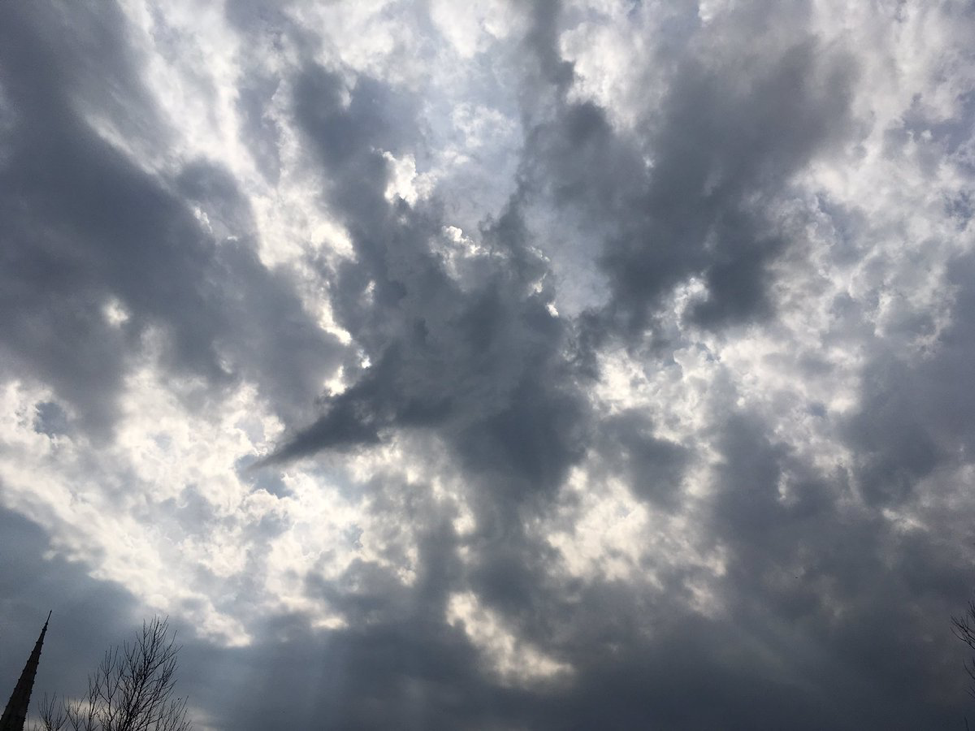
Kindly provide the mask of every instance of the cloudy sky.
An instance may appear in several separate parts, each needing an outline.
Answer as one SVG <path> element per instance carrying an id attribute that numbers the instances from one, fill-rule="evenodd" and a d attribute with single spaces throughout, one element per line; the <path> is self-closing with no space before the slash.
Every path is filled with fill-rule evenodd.
<path id="1" fill-rule="evenodd" d="M 963 610 L 975 583 L 975 6 L 962 0 L 655 0 L 295 0 L 273 4 L 254 0 L 4 0 L 0 13 L 0 693 L 6 699 L 49 608 L 55 610 L 35 692 L 77 693 L 105 647 L 128 636 L 144 616 L 169 615 L 182 640 L 180 682 L 200 731 L 288 729 L 960 729 L 974 712 L 949 618 Z"/>

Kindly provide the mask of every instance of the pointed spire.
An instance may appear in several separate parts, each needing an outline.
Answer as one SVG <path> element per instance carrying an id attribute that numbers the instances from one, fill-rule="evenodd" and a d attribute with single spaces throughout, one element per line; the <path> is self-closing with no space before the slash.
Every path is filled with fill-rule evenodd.
<path id="1" fill-rule="evenodd" d="M 43 642 L 51 615 L 50 611 L 48 617 L 35 644 L 34 648 L 0 719 L 0 731 L 23 731 L 29 707 L 31 692 L 38 666 Z"/>

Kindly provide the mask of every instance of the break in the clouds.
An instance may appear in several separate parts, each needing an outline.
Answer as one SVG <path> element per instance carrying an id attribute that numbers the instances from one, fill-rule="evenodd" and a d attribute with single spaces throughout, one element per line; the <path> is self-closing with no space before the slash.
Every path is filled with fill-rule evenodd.
<path id="1" fill-rule="evenodd" d="M 964 653 L 949 629 L 974 587 L 975 239 L 975 12 L 969 2 L 641 2 L 634 0 L 251 2 L 6 0 L 0 10 L 0 687 L 11 686 L 48 608 L 54 611 L 36 692 L 80 693 L 85 669 L 144 616 L 166 613 L 183 637 L 181 680 L 199 729 L 335 728 L 498 729 L 887 729 L 962 728 L 966 707 Z"/>

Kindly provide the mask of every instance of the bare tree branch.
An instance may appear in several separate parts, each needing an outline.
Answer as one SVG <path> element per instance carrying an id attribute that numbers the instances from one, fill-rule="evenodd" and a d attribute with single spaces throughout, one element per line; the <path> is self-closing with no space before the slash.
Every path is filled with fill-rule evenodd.
<path id="1" fill-rule="evenodd" d="M 174 697 L 178 653 L 180 646 L 176 644 L 176 633 L 169 630 L 168 619 L 157 618 L 143 624 L 135 640 L 109 649 L 96 670 L 89 676 L 87 697 L 73 703 L 45 699 L 41 709 L 42 725 L 32 731 L 189 731 L 193 727 L 187 717 L 186 698 Z"/>
<path id="2" fill-rule="evenodd" d="M 967 610 L 961 617 L 951 617 L 952 630 L 955 636 L 973 650 L 975 650 L 975 599 L 969 602 Z M 965 663 L 964 667 L 971 680 L 968 691 L 975 698 L 975 658 L 974 658 Z"/>
<path id="3" fill-rule="evenodd" d="M 42 701 L 39 704 L 39 711 L 41 719 L 40 725 L 36 723 L 32 724 L 31 731 L 61 731 L 66 728 L 68 721 L 67 713 L 64 708 L 63 704 L 59 702 L 56 695 L 49 697 L 45 694 Z"/>

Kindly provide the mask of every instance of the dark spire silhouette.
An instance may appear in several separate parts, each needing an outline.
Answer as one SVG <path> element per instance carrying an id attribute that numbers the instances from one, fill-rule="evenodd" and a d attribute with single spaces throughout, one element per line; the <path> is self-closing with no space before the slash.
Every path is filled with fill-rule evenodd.
<path id="1" fill-rule="evenodd" d="M 50 611 L 48 617 L 35 644 L 34 648 L 0 719 L 0 731 L 23 731 L 28 711 L 32 689 L 39 662 L 43 642 L 51 615 Z"/>

